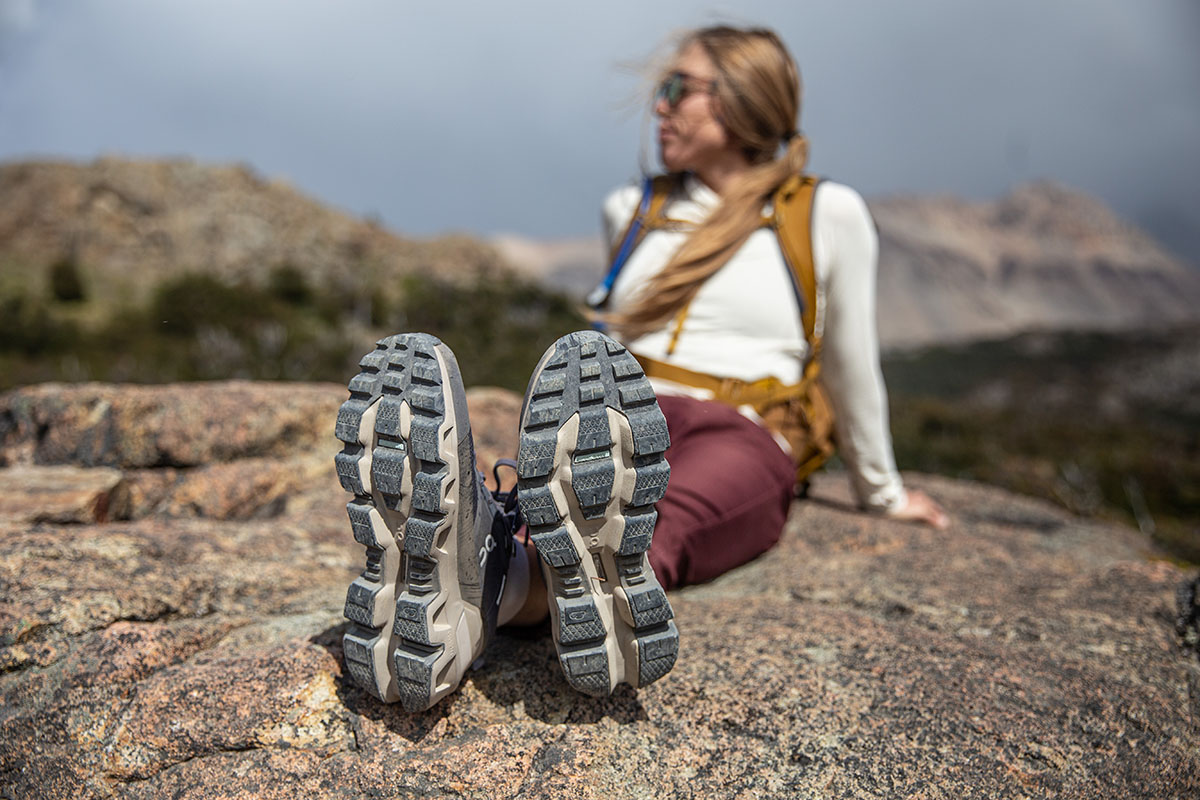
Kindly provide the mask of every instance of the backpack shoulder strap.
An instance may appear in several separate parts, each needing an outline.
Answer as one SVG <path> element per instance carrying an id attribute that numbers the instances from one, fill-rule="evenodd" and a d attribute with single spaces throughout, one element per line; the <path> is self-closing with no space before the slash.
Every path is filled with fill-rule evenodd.
<path id="1" fill-rule="evenodd" d="M 634 250 L 649 231 L 662 226 L 666 220 L 664 209 L 668 200 L 678 184 L 678 178 L 674 175 L 658 175 L 644 178 L 642 197 L 622 236 L 614 245 L 610 253 L 609 269 L 602 282 L 588 295 L 587 302 L 593 309 L 601 309 L 606 305 L 613 286 L 621 270 Z"/>
<path id="2" fill-rule="evenodd" d="M 821 178 L 810 175 L 796 175 L 785 182 L 775 194 L 772 224 L 776 231 L 784 257 L 792 273 L 802 299 L 801 315 L 803 330 L 811 350 L 810 365 L 815 365 L 820 354 L 821 340 L 816 331 L 817 289 L 812 244 L 812 217 L 815 192 Z"/>

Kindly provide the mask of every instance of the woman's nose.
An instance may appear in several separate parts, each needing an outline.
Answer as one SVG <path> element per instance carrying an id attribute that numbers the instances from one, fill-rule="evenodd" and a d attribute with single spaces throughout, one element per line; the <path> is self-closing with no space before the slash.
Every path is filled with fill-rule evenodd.
<path id="1" fill-rule="evenodd" d="M 656 98 L 653 108 L 654 114 L 658 116 L 665 116 L 670 113 L 671 108 L 666 98 L 660 94 Z"/>

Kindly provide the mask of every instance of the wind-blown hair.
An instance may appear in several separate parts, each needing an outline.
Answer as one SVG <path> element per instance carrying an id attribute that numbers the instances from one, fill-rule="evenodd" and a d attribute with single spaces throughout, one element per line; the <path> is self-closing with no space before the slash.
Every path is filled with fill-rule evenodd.
<path id="1" fill-rule="evenodd" d="M 666 322 L 692 299 L 703 283 L 726 263 L 761 224 L 764 205 L 790 176 L 801 173 L 807 161 L 807 142 L 798 132 L 801 86 L 798 68 L 776 33 L 764 28 L 741 29 L 719 26 L 695 30 L 682 38 L 677 53 L 695 45 L 704 51 L 716 68 L 715 113 L 733 142 L 738 143 L 753 167 L 726 187 L 721 203 L 703 223 L 698 225 L 665 267 L 640 290 L 627 310 L 602 315 L 601 319 L 629 336 L 648 331 Z"/>

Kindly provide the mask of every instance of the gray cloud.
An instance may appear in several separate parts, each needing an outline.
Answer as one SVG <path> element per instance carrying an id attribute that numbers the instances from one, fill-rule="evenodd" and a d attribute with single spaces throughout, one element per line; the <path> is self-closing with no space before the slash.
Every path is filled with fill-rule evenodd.
<path id="1" fill-rule="evenodd" d="M 376 213 L 398 230 L 423 235 L 450 229 L 552 236 L 591 233 L 603 192 L 636 174 L 640 117 L 622 104 L 639 88 L 638 78 L 619 65 L 646 56 L 673 30 L 722 18 L 771 24 L 788 40 L 806 77 L 804 127 L 813 142 L 813 168 L 872 194 L 933 191 L 992 198 L 1020 180 L 1048 176 L 1093 192 L 1200 263 L 1200 53 L 1200 14 L 1192 0 L 966 3 L 956 0 L 775 2 L 639 4 L 628 0 L 574 6 L 559 2 L 432 4 L 377 2 L 326 3 L 277 0 L 162 3 L 151 0 L 67 3 L 0 0 L 0 158 L 187 155 L 204 160 L 243 161 L 355 213 Z"/>

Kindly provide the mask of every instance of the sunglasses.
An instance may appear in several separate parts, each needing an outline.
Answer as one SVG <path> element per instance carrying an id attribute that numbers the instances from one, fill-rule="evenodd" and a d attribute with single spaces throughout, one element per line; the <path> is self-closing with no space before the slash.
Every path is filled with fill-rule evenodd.
<path id="1" fill-rule="evenodd" d="M 669 108 L 673 110 L 688 96 L 695 93 L 713 93 L 716 89 L 718 84 L 715 80 L 705 83 L 703 79 L 681 72 L 677 71 L 669 74 L 660 84 L 656 93 L 656 98 L 665 100 Z M 702 86 L 695 86 L 698 82 Z"/>

